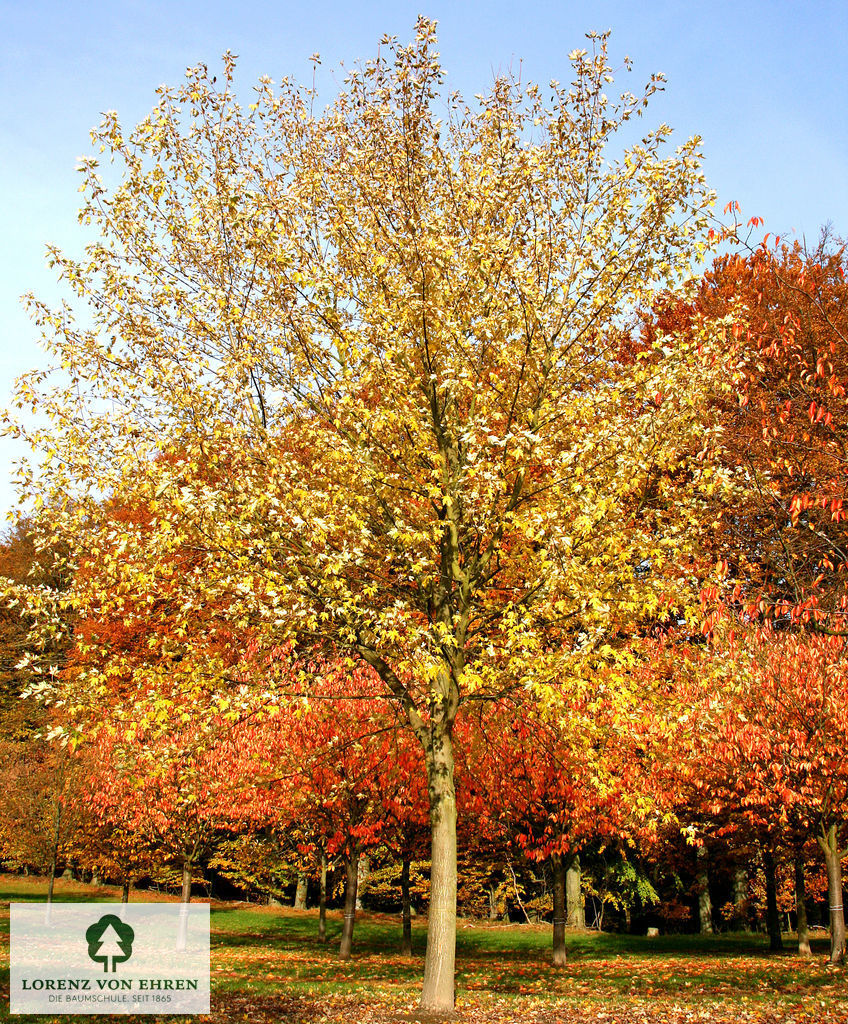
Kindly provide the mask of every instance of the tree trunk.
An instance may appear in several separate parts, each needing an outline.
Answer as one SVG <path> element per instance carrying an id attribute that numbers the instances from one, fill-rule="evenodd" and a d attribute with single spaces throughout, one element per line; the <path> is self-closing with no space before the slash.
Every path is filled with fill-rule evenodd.
<path id="1" fill-rule="evenodd" d="M 129 901 L 130 885 L 131 884 L 129 879 L 125 879 L 122 886 L 122 891 L 121 902 L 126 905 Z"/>
<path id="2" fill-rule="evenodd" d="M 431 879 L 427 942 L 421 1004 L 423 1011 L 436 1014 L 453 1011 L 456 932 L 457 858 L 456 820 L 457 816 L 454 777 L 454 758 L 449 726 L 435 722 L 430 724 L 432 740 L 426 752 L 431 831 Z"/>
<path id="3" fill-rule="evenodd" d="M 708 867 L 708 854 L 705 846 L 699 846 L 696 853 L 697 869 L 699 924 L 701 934 L 713 934 L 711 896 L 710 898 Z"/>
<path id="4" fill-rule="evenodd" d="M 402 904 L 402 954 L 411 957 L 412 951 L 411 909 L 410 896 L 410 861 L 408 857 L 404 857 L 402 861 L 401 882 Z"/>
<path id="5" fill-rule="evenodd" d="M 566 912 L 566 877 L 567 873 L 566 862 L 560 854 L 552 854 L 553 885 L 553 935 L 552 939 L 553 947 L 553 963 L 557 966 L 564 966 L 567 961 L 565 942 Z"/>
<path id="6" fill-rule="evenodd" d="M 566 886 L 567 926 L 580 929 L 585 929 L 585 912 L 582 895 L 581 880 L 581 867 L 579 857 L 575 856 L 568 867 L 566 875 Z"/>
<path id="7" fill-rule="evenodd" d="M 828 879 L 828 896 L 830 912 L 830 935 L 831 939 L 830 962 L 835 964 L 844 962 L 846 951 L 845 922 L 843 904 L 841 860 L 836 825 L 833 825 L 817 839 L 825 855 Z"/>
<path id="8" fill-rule="evenodd" d="M 342 960 L 351 960 L 351 955 L 357 898 L 359 854 L 356 850 L 350 858 L 345 857 L 346 878 L 344 916 L 339 955 Z"/>
<path id="9" fill-rule="evenodd" d="M 326 930 L 326 912 L 327 890 L 327 859 L 326 854 L 322 852 L 321 857 L 319 901 L 319 912 L 318 935 L 319 942 L 326 942 L 327 937 Z"/>
<path id="10" fill-rule="evenodd" d="M 191 888 L 192 882 L 191 875 L 192 865 L 190 860 L 183 863 L 182 874 L 181 903 L 186 904 L 190 903 L 191 897 Z"/>
<path id="11" fill-rule="evenodd" d="M 798 951 L 800 956 L 807 957 L 811 956 L 811 948 L 809 938 L 806 904 L 805 873 L 803 853 L 799 851 L 796 855 L 794 861 L 795 894 L 798 944 Z"/>
<path id="12" fill-rule="evenodd" d="M 356 910 L 363 910 L 362 898 L 370 871 L 370 859 L 366 854 L 359 857 L 357 888 L 357 897 Z"/>
<path id="13" fill-rule="evenodd" d="M 183 862 L 182 875 L 182 888 L 178 927 L 177 952 L 185 952 L 187 943 L 188 918 L 192 879 L 191 877 L 192 863 L 189 859 Z"/>
<path id="14" fill-rule="evenodd" d="M 298 872 L 296 890 L 292 909 L 303 910 L 307 910 L 307 890 L 308 884 L 306 875 L 302 872 Z"/>
<path id="15" fill-rule="evenodd" d="M 61 804 L 57 799 L 54 818 L 54 831 L 52 848 L 47 896 L 47 904 L 53 903 L 54 888 L 58 862 L 61 816 Z"/>
<path id="16" fill-rule="evenodd" d="M 732 929 L 744 931 L 747 929 L 748 895 L 748 879 L 746 866 L 738 862 L 733 869 L 733 899 L 735 910 L 735 918 Z"/>
<path id="17" fill-rule="evenodd" d="M 733 882 L 734 903 L 738 906 L 744 903 L 747 899 L 747 888 L 748 884 L 747 871 L 745 865 L 738 864 L 734 867 Z"/>
<path id="18" fill-rule="evenodd" d="M 781 951 L 783 948 L 780 919 L 777 903 L 776 868 L 773 852 L 770 847 L 763 847 L 763 862 L 765 877 L 766 899 L 766 923 L 770 946 L 771 951 Z"/>

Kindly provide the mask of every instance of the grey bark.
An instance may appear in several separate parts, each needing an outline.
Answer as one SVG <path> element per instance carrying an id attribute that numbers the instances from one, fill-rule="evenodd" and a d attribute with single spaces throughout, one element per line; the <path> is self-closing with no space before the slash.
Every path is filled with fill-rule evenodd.
<path id="1" fill-rule="evenodd" d="M 765 846 L 763 850 L 763 862 L 765 877 L 766 899 L 766 923 L 771 951 L 781 951 L 783 947 L 780 917 L 777 902 L 776 866 L 773 852 L 770 847 Z"/>
<path id="2" fill-rule="evenodd" d="M 344 913 L 339 955 L 342 960 L 350 960 L 351 956 L 357 898 L 358 876 L 358 867 L 359 855 L 357 850 L 350 858 L 345 858 L 346 879 Z"/>
<path id="3" fill-rule="evenodd" d="M 795 855 L 794 864 L 795 894 L 798 943 L 798 951 L 800 956 L 807 957 L 811 956 L 806 905 L 805 870 L 803 854 L 799 852 Z"/>
<path id="4" fill-rule="evenodd" d="M 569 865 L 566 875 L 567 926 L 579 929 L 585 929 L 585 910 L 583 900 L 581 882 L 581 867 L 579 857 L 575 856 Z"/>
<path id="5" fill-rule="evenodd" d="M 552 857 L 553 885 L 553 923 L 552 946 L 552 959 L 555 966 L 564 966 L 567 961 L 565 942 L 566 912 L 566 880 L 567 870 L 566 863 L 562 856 L 555 853 Z"/>
<path id="6" fill-rule="evenodd" d="M 734 902 L 737 906 L 744 903 L 747 899 L 747 890 L 748 882 L 747 871 L 744 865 L 738 864 L 734 867 L 733 886 Z"/>
<path id="7" fill-rule="evenodd" d="M 747 909 L 748 905 L 748 876 L 746 866 L 741 863 L 737 863 L 734 868 L 733 875 L 733 901 L 736 908 L 736 915 L 735 930 L 746 930 L 748 923 Z"/>
<path id="8" fill-rule="evenodd" d="M 708 858 L 706 847 L 699 846 L 696 853 L 697 866 L 699 926 L 701 934 L 713 934 L 712 913 L 712 907 L 709 887 Z"/>
<path id="9" fill-rule="evenodd" d="M 186 950 L 187 941 L 189 906 L 191 897 L 192 871 L 192 862 L 188 859 L 183 862 L 182 875 L 182 891 L 178 926 L 177 951 L 182 952 Z"/>
<path id="10" fill-rule="evenodd" d="M 308 880 L 304 872 L 298 872 L 296 890 L 293 903 L 293 909 L 302 910 L 307 909 L 307 896 Z"/>
<path id="11" fill-rule="evenodd" d="M 456 928 L 457 862 L 455 767 L 451 731 L 459 706 L 460 696 L 457 681 L 463 670 L 463 652 L 469 623 L 470 581 L 459 567 L 454 518 L 456 508 L 446 509 L 450 525 L 443 538 L 443 562 L 447 576 L 456 571 L 462 576 L 462 612 L 456 620 L 443 588 L 434 600 L 434 616 L 448 631 L 452 631 L 457 645 L 449 664 L 434 682 L 428 716 L 422 715 L 404 684 L 385 661 L 365 645 L 358 648 L 364 659 L 375 669 L 404 708 L 411 727 L 423 748 L 427 767 L 431 841 L 431 880 L 426 953 L 420 1007 L 423 1012 L 431 1014 L 452 1013 L 454 1008 L 454 988 Z"/>
<path id="12" fill-rule="evenodd" d="M 47 897 L 48 904 L 53 902 L 54 890 L 58 859 L 61 818 L 61 804 L 57 799 L 54 818 L 54 832 L 51 853 L 51 858 Z"/>
<path id="13" fill-rule="evenodd" d="M 431 730 L 432 739 L 426 750 L 431 832 L 431 884 L 426 955 L 421 1002 L 422 1009 L 432 1013 L 452 1011 L 454 1006 L 454 985 L 456 930 L 457 860 L 456 824 L 457 816 L 454 776 L 454 755 L 449 727 L 433 723 Z"/>
<path id="14" fill-rule="evenodd" d="M 184 905 L 190 903 L 191 897 L 191 890 L 192 880 L 191 876 L 192 866 L 190 860 L 183 863 L 182 874 L 181 901 Z"/>
<path id="15" fill-rule="evenodd" d="M 410 890 L 410 860 L 407 856 L 402 859 L 401 883 L 402 905 L 402 953 L 411 957 L 412 949 L 411 911 Z"/>
<path id="16" fill-rule="evenodd" d="M 836 827 L 832 825 L 817 838 L 825 856 L 828 879 L 828 896 L 830 915 L 830 929 L 831 945 L 829 961 L 834 964 L 844 963 L 846 955 L 846 940 L 842 885 L 841 858 Z"/>
<path id="17" fill-rule="evenodd" d="M 327 859 L 326 854 L 322 852 L 321 857 L 320 882 L 319 897 L 319 912 L 318 937 L 320 942 L 326 942 L 327 937 L 326 930 L 326 911 L 327 889 Z"/>
<path id="18" fill-rule="evenodd" d="M 357 887 L 357 897 L 356 910 L 363 910 L 362 897 L 365 890 L 368 878 L 370 874 L 370 858 L 366 855 L 361 855 L 359 861 Z"/>

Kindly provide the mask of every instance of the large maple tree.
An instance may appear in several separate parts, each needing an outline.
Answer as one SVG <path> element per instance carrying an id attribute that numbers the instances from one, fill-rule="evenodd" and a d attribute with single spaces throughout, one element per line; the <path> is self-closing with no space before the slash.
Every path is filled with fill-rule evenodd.
<path id="1" fill-rule="evenodd" d="M 370 666 L 420 742 L 426 763 L 432 839 L 431 901 L 422 1005 L 432 1011 L 452 1008 L 456 909 L 456 810 L 452 729 L 464 697 L 519 689 L 555 705 L 552 683 L 619 653 L 607 640 L 643 615 L 684 614 L 696 582 L 679 570 L 681 553 L 692 546 L 701 491 L 716 486 L 709 460 L 714 416 L 702 399 L 702 381 L 724 372 L 711 355 L 711 329 L 685 339 L 662 338 L 635 357 L 625 342 L 626 318 L 657 289 L 677 285 L 705 246 L 705 217 L 713 198 L 703 183 L 698 138 L 666 151 L 670 129 L 662 124 L 615 157 L 616 132 L 642 115 L 662 76 L 639 92 L 615 94 L 605 35 L 571 54 L 573 83 L 542 88 L 504 76 L 471 106 L 444 89 L 433 23 L 421 18 L 412 45 L 386 40 L 378 57 L 354 68 L 331 106 L 318 113 L 314 91 L 262 79 L 248 109 L 233 96 L 233 59 L 227 54 L 221 83 L 201 65 L 179 89 L 162 88 L 154 111 L 130 132 L 109 112 L 93 137 L 122 173 L 83 161 L 84 220 L 98 234 L 81 261 L 52 250 L 53 264 L 86 311 L 32 304 L 59 372 L 51 386 L 39 375 L 21 381 L 16 397 L 50 424 L 19 426 L 45 458 L 39 471 L 23 471 L 22 490 L 56 496 L 50 529 L 72 540 L 72 560 L 97 562 L 97 573 L 79 573 L 69 604 L 107 616 L 146 607 L 150 620 L 167 619 L 167 657 L 141 659 L 134 667 L 135 691 L 156 694 L 154 717 L 182 714 L 236 714 L 240 703 L 274 703 L 275 678 L 243 654 L 247 632 L 260 652 L 290 641 L 301 655 L 344 657 Z M 87 667 L 74 674 L 69 706 L 80 709 L 127 667 L 94 630 Z M 104 493 L 143 500 L 146 522 L 117 526 L 102 505 Z M 203 625 L 211 615 L 228 625 L 212 655 Z M 140 705 L 126 696 L 124 712 L 138 717 Z"/>

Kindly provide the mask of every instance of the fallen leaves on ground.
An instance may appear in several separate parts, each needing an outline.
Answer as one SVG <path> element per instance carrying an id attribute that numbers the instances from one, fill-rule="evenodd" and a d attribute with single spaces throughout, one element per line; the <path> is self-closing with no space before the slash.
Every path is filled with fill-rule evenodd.
<path id="1" fill-rule="evenodd" d="M 493 997 L 485 1000 L 459 1000 L 455 1014 L 447 1019 L 466 1024 L 845 1024 L 848 1020 L 848 1011 L 829 1011 L 812 1004 L 780 1012 L 763 1009 L 718 1008 L 709 1006 L 700 1009 L 682 1004 L 660 1002 L 654 999 L 638 1001 L 630 1005 L 611 1008 L 594 1003 L 578 1006 L 531 1000 L 505 1000 Z M 219 1000 L 214 1013 L 208 1018 L 209 1024 L 233 1024 L 240 1021 L 249 1021 L 253 1024 L 434 1024 L 447 1018 L 423 1014 L 411 1003 L 402 1007 L 392 1008 L 381 1002 L 359 1000 L 351 997 L 324 998 L 283 996 L 259 998 L 232 995 Z"/>

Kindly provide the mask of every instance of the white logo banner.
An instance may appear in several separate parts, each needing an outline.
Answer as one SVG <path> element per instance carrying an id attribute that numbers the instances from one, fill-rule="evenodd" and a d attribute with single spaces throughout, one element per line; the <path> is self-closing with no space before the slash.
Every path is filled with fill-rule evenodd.
<path id="1" fill-rule="evenodd" d="M 10 1013 L 46 1014 L 209 1014 L 210 998 L 210 924 L 208 904 L 12 903 L 10 907 Z"/>

